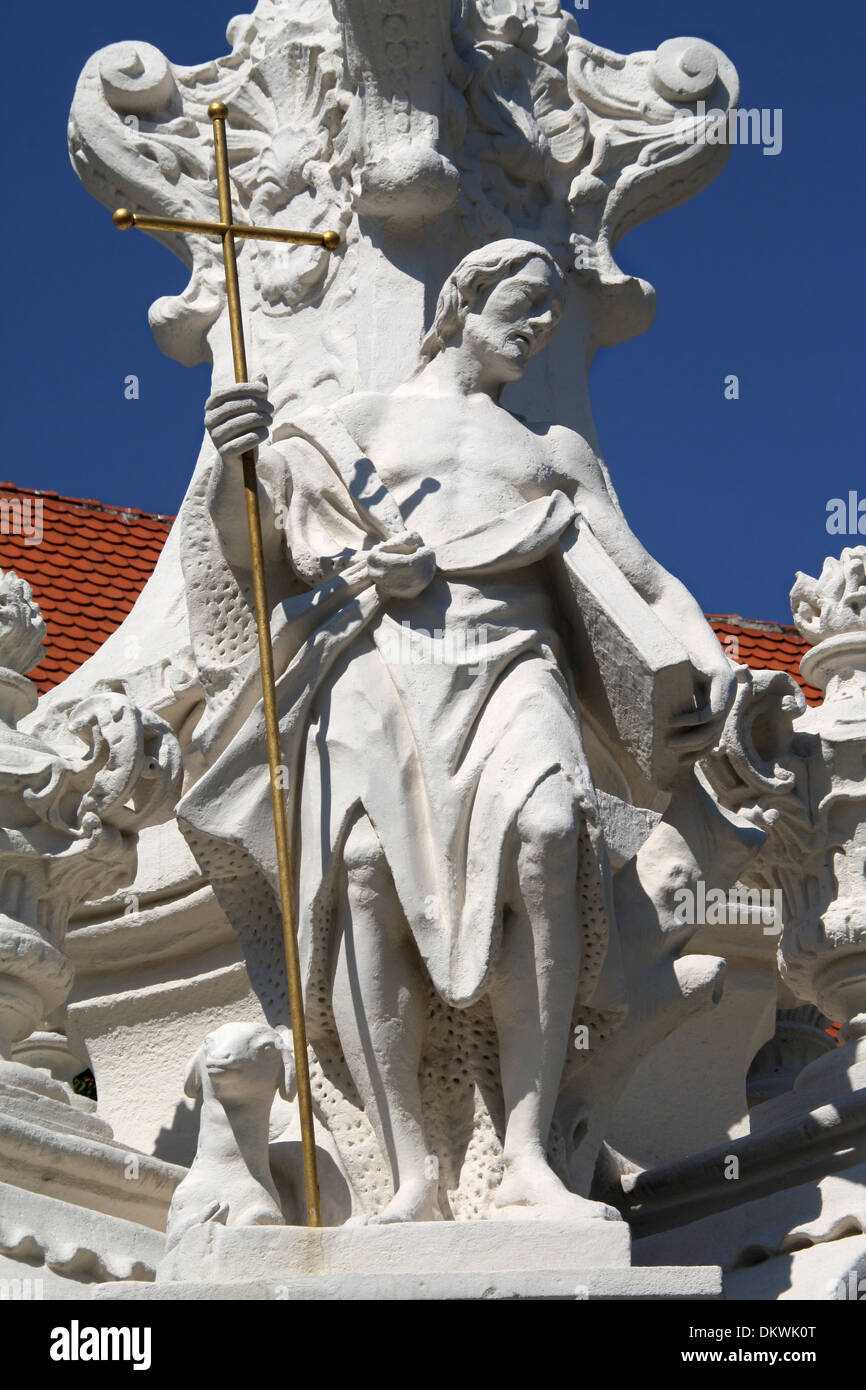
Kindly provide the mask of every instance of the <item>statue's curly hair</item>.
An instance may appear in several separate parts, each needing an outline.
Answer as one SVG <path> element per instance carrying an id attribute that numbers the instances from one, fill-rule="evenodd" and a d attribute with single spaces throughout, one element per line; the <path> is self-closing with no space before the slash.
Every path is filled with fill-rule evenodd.
<path id="1" fill-rule="evenodd" d="M 563 270 L 549 251 L 534 242 L 513 238 L 491 242 L 465 256 L 446 279 L 439 296 L 432 325 L 421 344 L 419 369 L 429 363 L 459 331 L 482 286 L 492 287 L 504 279 L 520 266 L 534 258 L 542 259 L 555 270 L 564 286 L 565 280 Z"/>

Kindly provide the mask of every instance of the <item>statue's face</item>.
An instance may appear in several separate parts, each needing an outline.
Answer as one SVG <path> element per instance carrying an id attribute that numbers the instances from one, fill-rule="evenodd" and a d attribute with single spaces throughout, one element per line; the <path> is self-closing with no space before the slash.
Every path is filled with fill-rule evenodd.
<path id="1" fill-rule="evenodd" d="M 485 293 L 483 282 L 476 307 L 467 314 L 463 329 L 463 343 L 491 368 L 498 379 L 504 382 L 520 377 L 529 358 L 546 346 L 562 314 L 562 281 L 554 269 L 541 257 L 533 257 Z"/>

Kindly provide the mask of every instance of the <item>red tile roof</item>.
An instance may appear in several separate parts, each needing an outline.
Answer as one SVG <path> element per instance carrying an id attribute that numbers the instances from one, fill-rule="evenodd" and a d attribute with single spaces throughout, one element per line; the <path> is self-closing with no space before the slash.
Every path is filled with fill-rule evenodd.
<path id="1" fill-rule="evenodd" d="M 808 703 L 812 705 L 820 704 L 823 693 L 803 680 L 799 671 L 799 662 L 810 646 L 793 626 L 785 626 L 775 623 L 744 619 L 737 615 L 708 615 L 710 623 L 733 660 L 756 669 L 785 670 L 795 678 L 803 691 Z"/>
<path id="2" fill-rule="evenodd" d="M 117 508 L 96 501 L 64 497 L 53 491 L 39 492 L 0 482 L 0 569 L 12 569 L 30 583 L 47 625 L 46 658 L 31 675 L 41 694 L 59 683 L 95 652 L 128 614 L 154 568 L 174 518 L 147 514 L 136 508 Z"/>
<path id="3" fill-rule="evenodd" d="M 32 677 L 41 694 L 60 682 L 96 651 L 131 609 L 155 565 L 174 518 L 62 496 L 54 492 L 38 492 L 0 482 L 0 569 L 13 569 L 31 584 L 47 625 L 46 657 Z M 723 615 L 710 615 L 710 622 L 734 659 L 757 668 L 786 670 L 798 680 L 810 703 L 820 703 L 821 693 L 801 680 L 798 663 L 807 645 L 793 627 Z M 43 508 L 40 529 L 38 504 Z"/>

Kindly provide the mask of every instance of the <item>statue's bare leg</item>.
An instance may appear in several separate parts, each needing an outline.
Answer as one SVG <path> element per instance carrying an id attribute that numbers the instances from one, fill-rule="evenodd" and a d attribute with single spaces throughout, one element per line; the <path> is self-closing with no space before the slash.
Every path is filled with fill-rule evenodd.
<path id="1" fill-rule="evenodd" d="M 380 842 L 368 817 L 362 814 L 351 827 L 344 850 L 345 875 L 338 912 L 339 940 L 333 986 L 333 1011 L 343 1050 L 356 1088 L 391 1166 L 395 1194 L 376 1222 L 438 1219 L 436 1166 L 430 1163 L 423 1132 L 419 1072 L 427 1009 L 427 988 L 421 966 Z"/>
<path id="2" fill-rule="evenodd" d="M 579 813 L 570 782 L 561 772 L 543 780 L 520 812 L 517 824 L 519 845 L 506 912 L 500 959 L 490 994 L 498 1036 L 506 1121 L 503 1152 L 504 1174 L 494 1201 L 497 1207 L 535 1207 L 554 1217 L 617 1216 L 610 1208 L 570 1193 L 546 1162 L 549 1132 L 568 1046 L 580 964 L 580 941 L 577 884 Z"/>

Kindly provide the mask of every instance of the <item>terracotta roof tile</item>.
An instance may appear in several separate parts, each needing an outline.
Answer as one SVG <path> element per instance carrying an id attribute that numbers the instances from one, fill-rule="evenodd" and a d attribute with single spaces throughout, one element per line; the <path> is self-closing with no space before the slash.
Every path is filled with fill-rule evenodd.
<path id="1" fill-rule="evenodd" d="M 0 482 L 0 569 L 13 569 L 31 584 L 47 624 L 46 657 L 32 676 L 41 694 L 58 684 L 95 652 L 128 614 L 155 565 L 173 522 L 171 517 L 149 515 L 136 508 L 111 507 L 94 500 L 70 499 L 50 490 L 39 492 Z M 41 539 L 37 540 L 41 507 Z"/>
<path id="2" fill-rule="evenodd" d="M 803 691 L 807 702 L 812 705 L 821 704 L 822 692 L 804 681 L 799 672 L 800 660 L 809 646 L 793 626 L 785 626 L 775 623 L 744 619 L 737 615 L 708 615 L 711 625 L 734 660 L 758 669 L 784 670 L 794 677 Z"/>

